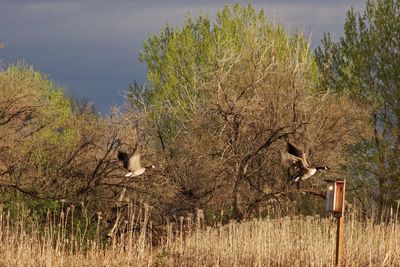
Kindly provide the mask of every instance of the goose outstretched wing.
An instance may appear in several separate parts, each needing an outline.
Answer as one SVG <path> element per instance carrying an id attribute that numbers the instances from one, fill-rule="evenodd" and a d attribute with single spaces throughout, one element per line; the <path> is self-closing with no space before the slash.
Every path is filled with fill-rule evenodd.
<path id="1" fill-rule="evenodd" d="M 302 159 L 302 161 L 304 165 L 304 167 L 308 167 L 310 166 L 307 160 L 305 153 L 303 151 L 293 144 L 289 142 L 287 142 L 287 148 L 288 154 L 290 154 Z"/>
<path id="2" fill-rule="evenodd" d="M 137 152 L 131 157 L 130 157 L 128 166 L 128 170 L 133 171 L 138 170 L 142 168 L 140 162 L 140 153 L 137 153 Z"/>
<path id="3" fill-rule="evenodd" d="M 285 152 L 281 151 L 281 156 L 282 164 L 287 167 L 291 167 L 295 166 L 300 168 L 304 168 L 305 167 L 305 163 L 303 159 L 304 158 L 298 157 L 296 156 L 287 152 Z"/>
<path id="4" fill-rule="evenodd" d="M 288 153 L 300 158 L 304 156 L 304 152 L 296 146 L 293 144 L 289 142 L 287 142 L 287 149 Z"/>
<path id="5" fill-rule="evenodd" d="M 118 151 L 118 155 L 117 156 L 119 160 L 123 162 L 123 167 L 126 169 L 128 169 L 129 160 L 129 156 L 126 152 L 120 151 Z"/>

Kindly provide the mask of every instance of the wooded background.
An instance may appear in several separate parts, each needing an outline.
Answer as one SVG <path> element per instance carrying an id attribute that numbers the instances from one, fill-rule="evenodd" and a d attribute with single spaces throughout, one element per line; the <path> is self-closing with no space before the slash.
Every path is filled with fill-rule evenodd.
<path id="1" fill-rule="evenodd" d="M 156 223 L 173 216 L 186 215 L 202 208 L 207 222 L 212 223 L 217 217 L 225 221 L 263 215 L 265 210 L 271 207 L 279 208 L 283 214 L 292 210 L 305 214 L 319 214 L 325 206 L 321 198 L 325 189 L 324 179 L 347 178 L 347 202 L 365 209 L 379 209 L 396 205 L 400 198 L 399 152 L 400 80 L 400 2 L 385 0 L 367 1 L 365 12 L 359 13 L 349 10 L 344 24 L 345 34 L 335 43 L 327 33 L 314 53 L 310 48 L 310 40 L 300 32 L 289 34 L 283 26 L 267 20 L 263 11 L 256 11 L 251 4 L 226 6 L 218 11 L 215 22 L 204 16 L 187 19 L 181 28 L 166 27 L 146 40 L 140 58 L 148 69 L 146 85 L 131 84 L 127 89 L 125 106 L 112 108 L 108 116 L 99 117 L 89 102 L 69 96 L 45 75 L 22 63 L 5 66 L 0 73 L 0 202 L 11 212 L 24 205 L 37 216 L 44 216 L 49 211 L 58 211 L 66 202 L 88 213 L 94 225 L 99 212 L 105 217 L 104 223 L 111 226 L 117 211 L 129 202 L 149 203 Z M 287 186 L 286 171 L 280 162 L 280 151 L 285 149 L 286 141 L 291 141 L 305 150 L 312 164 L 329 166 L 330 170 L 316 175 L 303 183 L 300 190 Z M 142 162 L 155 164 L 156 168 L 134 178 L 124 178 L 124 170 L 115 155 L 120 148 L 131 153 L 138 144 L 143 155 Z M 118 201 L 124 187 L 126 191 L 122 201 Z"/>

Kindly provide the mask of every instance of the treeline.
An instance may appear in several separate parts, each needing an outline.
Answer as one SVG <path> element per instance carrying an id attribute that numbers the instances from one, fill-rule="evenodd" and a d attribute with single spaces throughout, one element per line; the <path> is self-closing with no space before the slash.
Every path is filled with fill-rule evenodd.
<path id="1" fill-rule="evenodd" d="M 159 170 L 151 175 L 151 179 L 126 179 L 115 153 L 120 149 L 129 150 L 138 142 L 145 147 L 149 141 L 139 126 L 143 115 L 127 111 L 122 116 L 120 112 L 116 112 L 105 118 L 100 117 L 91 112 L 93 108 L 83 101 L 77 101 L 66 96 L 63 90 L 59 88 L 45 76 L 24 65 L 19 64 L 8 68 L 0 73 L 0 145 L 1 201 L 4 209 L 16 214 L 22 206 L 38 216 L 45 218 L 48 212 L 56 212 L 67 206 L 75 206 L 77 211 L 86 210 L 90 219 L 95 222 L 100 211 L 105 222 L 114 220 L 116 202 L 123 187 L 130 191 L 132 200 L 144 201 L 162 210 L 174 196 L 175 186 L 163 171 L 162 157 L 158 162 Z M 149 146 L 146 150 L 148 159 L 161 155 Z"/>
<path id="2" fill-rule="evenodd" d="M 326 36 L 314 54 L 310 49 L 310 41 L 301 33 L 288 34 L 282 25 L 268 21 L 263 11 L 257 11 L 251 6 L 226 6 L 217 13 L 215 23 L 206 16 L 187 19 L 181 28 L 166 27 L 146 40 L 139 59 L 148 66 L 147 86 L 132 85 L 126 90 L 127 107 L 114 107 L 107 117 L 98 117 L 89 104 L 69 97 L 44 75 L 22 64 L 13 65 L 0 72 L 0 183 L 2 205 L 12 212 L 22 204 L 39 216 L 58 210 L 68 204 L 89 213 L 90 219 L 95 223 L 100 213 L 110 227 L 118 211 L 128 203 L 149 203 L 155 222 L 174 216 L 186 215 L 198 209 L 203 209 L 207 221 L 264 215 L 270 207 L 284 209 L 289 206 L 301 213 L 314 213 L 323 210 L 324 179 L 348 178 L 348 201 L 368 208 L 395 205 L 400 196 L 400 181 L 397 152 L 399 148 L 399 61 L 400 2 L 381 0 L 368 2 L 365 13 L 348 12 L 345 24 L 345 35 L 336 43 Z M 330 171 L 307 180 L 299 190 L 287 186 L 286 171 L 280 162 L 280 151 L 284 149 L 287 140 L 305 149 L 312 164 L 330 166 Z M 157 167 L 135 178 L 124 178 L 124 171 L 116 156 L 119 149 L 131 152 L 139 145 L 143 160 Z"/>

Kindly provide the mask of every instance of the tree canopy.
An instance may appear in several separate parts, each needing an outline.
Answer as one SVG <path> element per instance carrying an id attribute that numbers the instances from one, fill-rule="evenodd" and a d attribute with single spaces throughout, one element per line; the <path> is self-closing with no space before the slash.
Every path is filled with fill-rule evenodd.
<path id="1" fill-rule="evenodd" d="M 208 17 L 188 18 L 182 28 L 167 27 L 158 34 L 151 36 L 145 43 L 141 58 L 147 64 L 149 85 L 150 118 L 159 134 L 159 138 L 170 157 L 170 169 L 180 185 L 182 209 L 207 208 L 214 210 L 219 207 L 229 211 L 230 216 L 241 218 L 278 199 L 287 197 L 282 191 L 286 181 L 286 175 L 280 164 L 279 151 L 285 147 L 284 140 L 292 140 L 305 148 L 315 163 L 329 163 L 340 174 L 339 166 L 341 149 L 347 144 L 354 142 L 353 136 L 358 136 L 364 116 L 348 97 L 327 93 L 319 88 L 317 83 L 318 71 L 308 40 L 301 32 L 288 34 L 283 26 L 269 21 L 263 11 L 256 12 L 252 5 L 243 6 L 237 5 L 227 6 L 217 12 L 216 21 L 212 24 Z M 321 184 L 317 180 L 311 183 Z"/>
<path id="2" fill-rule="evenodd" d="M 158 124 L 163 135 L 171 139 L 183 127 L 195 110 L 210 98 L 209 92 L 202 90 L 202 86 L 212 75 L 216 75 L 218 71 L 228 72 L 231 67 L 239 63 L 244 70 L 253 60 L 260 58 L 269 62 L 261 62 L 266 68 L 272 61 L 280 68 L 290 68 L 299 67 L 303 75 L 316 76 L 316 68 L 309 52 L 309 44 L 302 34 L 288 35 L 282 25 L 276 25 L 268 21 L 263 11 L 257 12 L 251 5 L 245 6 L 236 5 L 228 6 L 217 12 L 216 20 L 213 25 L 207 16 L 200 16 L 194 19 L 187 18 L 182 28 L 172 28 L 168 26 L 158 34 L 150 36 L 145 43 L 140 58 L 147 66 L 151 104 L 156 111 L 153 118 Z M 261 51 L 255 51 L 256 46 Z M 251 55 L 248 53 L 261 53 Z"/>
<path id="3" fill-rule="evenodd" d="M 399 107 L 400 87 L 400 59 L 399 55 L 400 47 L 400 2 L 389 0 L 378 0 L 374 1 L 367 1 L 365 11 L 357 14 L 352 8 L 348 12 L 344 27 L 344 36 L 337 42 L 333 42 L 328 33 L 322 41 L 322 46 L 317 49 L 316 56 L 321 75 L 321 83 L 326 89 L 349 94 L 354 100 L 360 103 L 366 108 L 373 108 L 370 119 L 373 125 L 373 137 L 365 140 L 349 150 L 350 154 L 354 155 L 349 158 L 348 168 L 352 170 L 353 181 L 357 187 L 365 188 L 366 195 L 358 194 L 368 198 L 370 195 L 380 206 L 392 204 L 400 197 L 399 192 L 400 183 L 398 154 L 399 148 L 399 127 L 400 111 Z"/>
<path id="4" fill-rule="evenodd" d="M 324 196 L 324 178 L 342 177 L 350 174 L 355 185 L 366 185 L 380 203 L 395 199 L 397 182 L 398 114 L 396 95 L 398 81 L 396 59 L 390 64 L 390 73 L 386 73 L 388 58 L 376 36 L 392 40 L 384 19 L 373 20 L 389 8 L 380 3 L 368 3 L 369 12 L 362 16 L 350 11 L 346 23 L 346 35 L 337 43 L 332 42 L 327 35 L 315 57 L 310 50 L 310 40 L 300 32 L 288 33 L 283 25 L 269 21 L 263 10 L 257 12 L 251 4 L 226 6 L 217 12 L 215 21 L 211 21 L 208 16 L 188 17 L 182 27 L 166 27 L 146 40 L 140 58 L 148 67 L 148 82 L 145 87 L 134 83 L 127 91 L 128 107 L 115 107 L 107 117 L 98 117 L 87 102 L 69 97 L 46 76 L 25 65 L 10 66 L 0 74 L 0 131 L 0 186 L 3 191 L 3 200 L 10 204 L 14 196 L 24 195 L 37 200 L 48 200 L 53 204 L 61 201 L 85 205 L 93 211 L 104 210 L 110 222 L 117 215 L 116 210 L 129 207 L 116 202 L 122 194 L 128 202 L 135 198 L 150 204 L 160 217 L 186 214 L 202 208 L 210 219 L 223 209 L 226 219 L 250 217 L 270 207 L 298 207 L 304 214 L 323 209 L 322 202 L 314 198 Z M 285 149 L 287 140 L 304 149 L 312 166 L 330 166 L 329 172 L 320 172 L 303 183 L 301 191 L 290 187 L 287 170 L 281 165 L 280 152 Z M 157 168 L 135 179 L 126 178 L 116 156 L 119 149 L 132 153 L 136 146 L 141 148 L 143 161 L 155 164 Z M 385 47 L 394 59 L 397 52 L 396 42 L 392 41 L 392 46 Z"/>

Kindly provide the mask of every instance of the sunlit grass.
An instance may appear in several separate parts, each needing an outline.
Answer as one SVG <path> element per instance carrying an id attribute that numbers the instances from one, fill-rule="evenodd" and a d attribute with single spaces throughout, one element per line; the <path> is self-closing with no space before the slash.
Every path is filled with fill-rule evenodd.
<path id="1" fill-rule="evenodd" d="M 161 229 L 152 227 L 147 206 L 140 209 L 128 209 L 128 220 L 118 221 L 116 230 L 108 240 L 101 236 L 100 217 L 96 236 L 89 241 L 84 230 L 74 230 L 70 227 L 73 223 L 73 209 L 66 209 L 59 218 L 49 216 L 44 228 L 35 223 L 33 219 L 22 212 L 18 220 L 11 220 L 8 212 L 2 212 L 0 228 L 0 266 L 335 266 L 335 256 L 336 222 L 333 218 L 324 218 L 317 216 L 301 217 L 285 217 L 277 219 L 255 219 L 240 223 L 232 221 L 228 224 L 211 227 L 204 226 L 201 211 L 196 218 L 181 218 L 167 224 Z M 346 266 L 400 266 L 400 239 L 399 224 L 396 213 L 385 223 L 376 223 L 377 219 L 360 220 L 353 214 L 346 217 L 344 232 L 344 262 Z M 133 227 L 134 223 L 142 228 Z"/>

